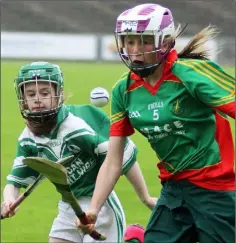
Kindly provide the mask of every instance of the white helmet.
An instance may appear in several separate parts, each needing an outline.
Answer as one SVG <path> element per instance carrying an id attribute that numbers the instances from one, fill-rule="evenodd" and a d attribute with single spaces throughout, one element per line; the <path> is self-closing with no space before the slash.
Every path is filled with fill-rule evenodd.
<path id="1" fill-rule="evenodd" d="M 122 60 L 130 70 L 142 77 L 146 77 L 153 73 L 160 64 L 164 59 L 174 45 L 174 40 L 170 43 L 170 47 L 165 53 L 161 52 L 161 47 L 165 38 L 168 37 L 173 36 L 175 30 L 173 17 L 171 12 L 169 9 L 156 4 L 147 3 L 147 4 L 138 5 L 133 8 L 126 10 L 118 16 L 116 23 L 115 37 L 119 54 Z M 140 35 L 142 40 L 142 35 L 152 35 L 154 38 L 155 50 L 153 50 L 157 55 L 157 63 L 153 64 L 147 64 L 143 63 L 139 65 L 132 63 L 130 56 L 126 52 L 124 48 L 124 36 L 128 35 Z"/>

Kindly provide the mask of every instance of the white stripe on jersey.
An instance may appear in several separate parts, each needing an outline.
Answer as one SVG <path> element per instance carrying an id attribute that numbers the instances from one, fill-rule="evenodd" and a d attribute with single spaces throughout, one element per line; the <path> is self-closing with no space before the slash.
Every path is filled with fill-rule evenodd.
<path id="1" fill-rule="evenodd" d="M 108 150 L 108 141 L 106 141 L 101 143 L 96 147 L 94 152 L 97 154 L 103 155 L 101 154 L 106 154 Z"/>
<path id="2" fill-rule="evenodd" d="M 75 134 L 71 135 L 71 136 L 66 138 L 65 141 L 67 141 L 73 138 L 85 135 L 90 135 L 95 136 L 95 133 L 93 132 L 87 131 L 83 131 L 85 132 L 79 132 Z"/>
<path id="3" fill-rule="evenodd" d="M 88 131 L 86 132 L 91 132 L 91 134 L 93 134 L 95 133 L 93 129 L 82 119 L 73 115 L 74 114 L 69 113 L 68 117 L 67 117 L 61 125 L 58 132 L 62 138 L 66 136 L 68 134 L 79 129 L 84 129 Z M 87 134 L 82 134 L 81 132 L 81 136 Z"/>
<path id="4" fill-rule="evenodd" d="M 17 157 L 15 158 L 13 168 L 20 167 L 26 167 L 23 163 L 23 159 L 26 157 L 23 156 L 19 156 L 21 157 Z"/>
<path id="5" fill-rule="evenodd" d="M 29 184 L 33 184 L 35 182 L 36 178 L 34 177 L 29 177 L 24 179 L 19 177 L 14 176 L 10 174 L 10 175 L 7 176 L 7 180 L 12 181 L 14 181 L 20 184 L 28 186 Z"/>
<path id="6" fill-rule="evenodd" d="M 133 157 L 134 151 L 136 146 L 135 145 L 131 139 L 128 139 L 128 142 L 124 152 L 123 161 L 123 165 L 124 165 L 130 161 Z"/>
<path id="7" fill-rule="evenodd" d="M 22 141 L 21 143 L 20 141 L 20 146 L 22 146 L 22 147 L 26 145 L 35 146 L 36 148 L 36 144 L 30 141 Z"/>
<path id="8" fill-rule="evenodd" d="M 136 147 L 132 140 L 128 138 L 128 141 L 124 150 L 123 163 L 123 165 L 127 165 L 125 164 L 127 163 L 133 158 L 134 152 L 134 151 Z M 97 154 L 104 155 L 107 153 L 108 149 L 108 145 L 109 141 L 105 141 L 105 142 L 99 144 L 95 150 L 96 155 Z"/>

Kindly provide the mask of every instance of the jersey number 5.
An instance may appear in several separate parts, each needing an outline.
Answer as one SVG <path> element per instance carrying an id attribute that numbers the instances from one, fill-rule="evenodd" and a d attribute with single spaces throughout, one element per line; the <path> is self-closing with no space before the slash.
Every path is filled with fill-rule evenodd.
<path id="1" fill-rule="evenodd" d="M 153 110 L 153 120 L 158 120 L 159 118 L 159 116 L 158 109 L 154 109 L 156 110 Z"/>

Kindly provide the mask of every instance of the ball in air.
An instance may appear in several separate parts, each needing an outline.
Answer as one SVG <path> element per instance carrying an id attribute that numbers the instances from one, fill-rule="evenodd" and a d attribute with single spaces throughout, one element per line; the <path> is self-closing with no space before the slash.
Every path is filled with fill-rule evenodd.
<path id="1" fill-rule="evenodd" d="M 91 104 L 97 107 L 103 107 L 107 105 L 109 101 L 109 94 L 107 90 L 101 87 L 96 87 L 98 88 L 94 88 L 90 93 L 90 100 Z"/>

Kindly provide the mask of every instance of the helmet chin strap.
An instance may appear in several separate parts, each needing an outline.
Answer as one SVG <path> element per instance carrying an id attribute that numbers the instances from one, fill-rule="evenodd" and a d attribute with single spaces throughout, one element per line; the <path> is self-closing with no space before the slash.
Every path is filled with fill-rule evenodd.
<path id="1" fill-rule="evenodd" d="M 160 57 L 161 57 L 159 62 L 155 64 L 144 64 L 144 63 L 140 61 L 136 61 L 132 64 L 130 64 L 130 68 L 134 73 L 143 78 L 145 78 L 153 74 L 160 65 L 165 59 L 165 58 L 173 47 L 175 46 L 175 40 L 172 40 L 170 44 L 168 49 L 164 52 L 162 52 L 160 53 Z"/>
<path id="2" fill-rule="evenodd" d="M 153 74 L 157 68 L 160 64 L 161 63 L 154 65 L 146 65 L 148 64 L 138 67 L 136 65 L 132 65 L 131 63 L 130 68 L 134 73 L 143 78 L 145 78 Z"/>
<path id="3" fill-rule="evenodd" d="M 23 118 L 27 120 L 31 123 L 37 125 L 44 125 L 53 120 L 57 117 L 58 112 L 58 108 L 54 108 L 54 109 L 43 111 L 42 111 L 31 113 L 25 114 L 23 111 L 22 114 Z"/>

